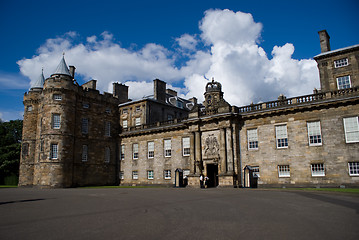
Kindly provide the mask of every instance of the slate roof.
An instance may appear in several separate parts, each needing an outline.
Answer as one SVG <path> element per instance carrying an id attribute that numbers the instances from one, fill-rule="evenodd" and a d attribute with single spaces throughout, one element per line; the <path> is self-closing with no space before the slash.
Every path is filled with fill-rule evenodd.
<path id="1" fill-rule="evenodd" d="M 60 74 L 67 75 L 71 76 L 71 75 L 68 68 L 64 58 L 64 55 L 61 60 L 54 73 L 55 74 Z"/>

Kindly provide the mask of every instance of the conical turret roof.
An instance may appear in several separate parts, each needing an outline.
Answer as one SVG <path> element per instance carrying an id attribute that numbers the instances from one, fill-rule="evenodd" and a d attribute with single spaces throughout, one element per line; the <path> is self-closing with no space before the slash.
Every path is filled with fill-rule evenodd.
<path id="1" fill-rule="evenodd" d="M 64 55 L 61 60 L 54 73 L 55 74 L 60 74 L 67 75 L 71 76 L 71 75 L 68 68 L 64 58 Z"/>
<path id="2" fill-rule="evenodd" d="M 31 86 L 31 90 L 38 89 L 43 89 L 44 84 L 45 80 L 43 73 L 43 69 L 42 72 L 35 83 Z"/>

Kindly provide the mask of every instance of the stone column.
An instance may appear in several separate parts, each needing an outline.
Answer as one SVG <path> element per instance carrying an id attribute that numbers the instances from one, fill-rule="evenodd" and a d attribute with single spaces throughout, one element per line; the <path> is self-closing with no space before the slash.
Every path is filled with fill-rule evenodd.
<path id="1" fill-rule="evenodd" d="M 227 150 L 226 148 L 227 158 L 227 172 L 232 173 L 233 173 L 234 168 L 233 163 L 233 144 L 232 131 L 231 127 L 227 127 L 229 128 L 226 128 L 226 142 Z"/>
<path id="2" fill-rule="evenodd" d="M 196 163 L 196 168 L 196 172 L 197 174 L 201 173 L 201 168 L 200 170 L 198 163 L 199 164 L 203 163 L 202 162 L 201 151 L 201 135 L 199 131 L 196 131 L 195 134 L 195 159 L 198 164 L 197 165 Z"/>
<path id="3" fill-rule="evenodd" d="M 195 160 L 196 162 L 195 153 L 195 134 L 196 133 L 192 132 L 190 138 L 190 171 L 193 175 L 194 174 L 196 173 Z"/>
<path id="4" fill-rule="evenodd" d="M 223 174 L 227 172 L 227 168 L 226 159 L 227 158 L 226 153 L 226 133 L 224 128 L 221 128 L 220 131 L 220 173 Z"/>
<path id="5" fill-rule="evenodd" d="M 234 171 L 238 176 L 238 180 L 240 180 L 241 172 L 239 154 L 240 145 L 239 130 L 238 125 L 235 123 L 232 124 L 233 134 L 233 149 L 234 159 L 233 157 L 234 165 Z"/>

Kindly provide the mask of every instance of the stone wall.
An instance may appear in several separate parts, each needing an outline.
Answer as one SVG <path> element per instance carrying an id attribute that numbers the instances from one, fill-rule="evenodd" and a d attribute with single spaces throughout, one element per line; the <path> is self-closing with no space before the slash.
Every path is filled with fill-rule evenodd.
<path id="1" fill-rule="evenodd" d="M 359 185 L 359 177 L 350 177 L 348 171 L 348 162 L 354 161 L 358 161 L 359 151 L 359 143 L 346 143 L 345 138 L 343 122 L 343 117 L 349 117 L 358 116 L 359 108 L 358 103 L 340 105 L 322 106 L 300 111 L 294 111 L 278 113 L 272 112 L 272 114 L 252 116 L 244 119 L 243 126 L 240 132 L 241 146 L 241 166 L 242 170 L 247 165 L 259 167 L 259 186 L 322 186 Z M 307 123 L 311 121 L 320 121 L 322 138 L 322 145 L 316 146 L 309 146 Z M 275 126 L 283 124 L 287 125 L 288 143 L 288 148 L 277 149 L 276 144 L 276 139 Z M 258 150 L 248 150 L 247 129 L 258 129 Z M 321 177 L 312 177 L 311 172 L 311 164 L 323 163 L 325 170 L 325 176 Z M 278 165 L 290 165 L 290 177 L 278 177 Z"/>

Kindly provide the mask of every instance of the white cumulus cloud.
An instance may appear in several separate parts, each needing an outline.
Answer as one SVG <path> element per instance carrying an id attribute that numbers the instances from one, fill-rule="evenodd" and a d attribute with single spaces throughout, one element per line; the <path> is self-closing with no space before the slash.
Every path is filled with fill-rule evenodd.
<path id="1" fill-rule="evenodd" d="M 35 82 L 44 66 L 45 77 L 49 77 L 55 69 L 61 58 L 63 50 L 66 54 L 65 57 L 68 64 L 76 66 L 76 74 L 85 80 L 98 79 L 98 89 L 104 91 L 110 91 L 112 87 L 112 82 L 122 82 L 129 86 L 129 97 L 135 100 L 153 93 L 153 79 L 158 78 L 175 87 L 179 94 L 188 98 L 195 96 L 202 101 L 205 86 L 208 80 L 213 77 L 222 84 L 225 99 L 231 104 L 239 106 L 260 101 L 274 100 L 282 93 L 289 97 L 311 93 L 314 87 L 319 88 L 319 76 L 315 61 L 311 59 L 292 59 L 295 48 L 290 42 L 282 46 L 275 46 L 269 56 L 260 45 L 262 27 L 262 23 L 255 22 L 251 14 L 226 10 L 207 10 L 199 25 L 200 33 L 195 35 L 184 34 L 175 39 L 179 48 L 169 49 L 155 43 L 149 43 L 137 50 L 123 48 L 116 41 L 111 33 L 105 32 L 98 36 L 87 36 L 86 42 L 74 44 L 74 40 L 79 36 L 73 31 L 56 38 L 47 40 L 38 50 L 34 57 L 18 61 L 21 73 L 31 79 L 31 83 Z"/>

